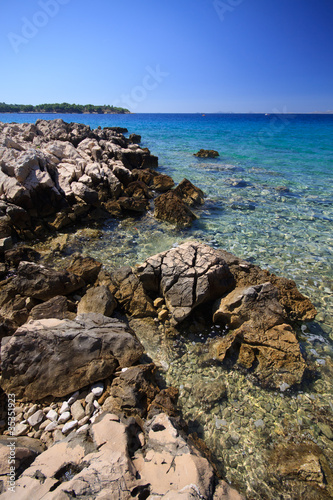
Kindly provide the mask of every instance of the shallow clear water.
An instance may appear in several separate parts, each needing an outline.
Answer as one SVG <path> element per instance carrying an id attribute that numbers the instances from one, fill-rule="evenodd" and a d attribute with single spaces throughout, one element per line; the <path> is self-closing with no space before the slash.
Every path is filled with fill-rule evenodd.
<path id="1" fill-rule="evenodd" d="M 142 135 L 142 144 L 159 157 L 159 171 L 170 174 L 178 183 L 185 176 L 207 194 L 205 205 L 196 213 L 199 217 L 191 229 L 181 231 L 154 219 L 151 212 L 140 219 L 113 221 L 105 225 L 103 238 L 88 243 L 87 251 L 111 269 L 124 264 L 135 264 L 188 238 L 195 238 L 232 252 L 280 275 L 294 279 L 302 292 L 311 298 L 318 310 L 317 322 L 302 327 L 300 338 L 306 357 L 318 370 L 318 380 L 295 394 L 270 392 L 257 388 L 239 372 L 228 372 L 216 366 L 206 366 L 203 362 L 208 343 L 199 338 L 183 339 L 181 351 L 161 336 L 153 343 L 147 342 L 147 349 L 154 360 L 162 365 L 167 382 L 180 388 L 180 402 L 185 417 L 193 422 L 192 426 L 207 442 L 223 465 L 223 471 L 229 481 L 244 485 L 249 498 L 296 498 L 287 494 L 278 497 L 276 486 L 269 483 L 266 471 L 267 453 L 272 444 L 297 436 L 299 440 L 307 438 L 317 442 L 320 447 L 333 455 L 333 441 L 325 437 L 318 426 L 322 409 L 333 418 L 332 346 L 333 334 L 332 254 L 333 238 L 333 116 L 325 115 L 205 115 L 133 115 L 0 115 L 0 121 L 34 122 L 37 118 L 62 118 L 66 121 L 81 121 L 93 127 L 116 125 Z M 228 385 L 228 397 L 202 408 L 202 391 L 221 380 Z M 192 155 L 201 148 L 217 150 L 221 156 L 216 159 L 197 159 Z"/>

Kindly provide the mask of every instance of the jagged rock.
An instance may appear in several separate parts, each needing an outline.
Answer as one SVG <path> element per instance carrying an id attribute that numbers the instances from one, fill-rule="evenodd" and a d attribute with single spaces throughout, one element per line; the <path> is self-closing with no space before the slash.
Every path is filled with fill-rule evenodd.
<path id="1" fill-rule="evenodd" d="M 271 453 L 269 458 L 268 467 L 273 481 L 283 487 L 283 491 L 291 498 L 299 498 L 303 497 L 314 498 L 331 498 L 333 491 L 333 475 L 332 470 L 325 456 L 318 446 L 311 441 L 305 441 L 301 443 L 289 443 L 278 445 Z"/>
<path id="2" fill-rule="evenodd" d="M 149 207 L 149 203 L 148 200 L 144 199 L 138 199 L 131 197 L 121 197 L 117 200 L 122 210 L 135 212 L 142 213 L 146 212 Z"/>
<path id="3" fill-rule="evenodd" d="M 188 179 L 184 178 L 178 185 L 174 190 L 174 191 L 186 204 L 190 206 L 201 205 L 204 203 L 204 195 L 203 191 L 198 188 L 191 183 Z"/>
<path id="4" fill-rule="evenodd" d="M 115 319 L 91 313 L 77 316 L 75 321 L 54 319 L 47 319 L 29 322 L 18 329 L 12 337 L 7 337 L 2 340 L 2 375 L 1 386 L 6 393 L 14 392 L 17 399 L 28 400 L 39 400 L 49 395 L 59 397 L 99 380 L 105 379 L 113 373 L 118 366 L 129 366 L 138 360 L 143 352 L 143 348 L 137 339 L 133 337 L 132 332 L 126 325 Z"/>
<path id="5" fill-rule="evenodd" d="M 155 205 L 154 216 L 158 219 L 165 220 L 169 222 L 173 223 L 181 227 L 190 227 L 192 223 L 196 218 L 194 214 L 189 208 L 182 200 L 174 191 L 169 191 L 162 194 L 155 199 Z"/>
<path id="6" fill-rule="evenodd" d="M 88 289 L 86 294 L 82 298 L 78 305 L 78 314 L 85 313 L 93 312 L 102 314 L 106 316 L 111 316 L 113 312 L 116 307 L 116 303 L 115 299 L 109 289 L 105 286 L 99 286 Z"/>
<path id="7" fill-rule="evenodd" d="M 115 378 L 111 386 L 110 395 L 106 400 L 103 406 L 103 410 L 114 413 L 123 413 L 128 416 L 133 415 L 138 415 L 141 417 L 145 417 L 147 413 L 147 407 L 151 404 L 159 390 L 156 384 L 155 377 L 156 365 L 150 364 L 137 366 L 126 369 L 120 376 Z"/>
<path id="8" fill-rule="evenodd" d="M 85 283 L 93 283 L 95 282 L 100 271 L 102 267 L 102 264 L 91 257 L 84 257 L 81 255 L 75 255 L 72 261 L 67 269 L 68 272 L 74 274 L 79 277 L 83 279 Z"/>
<path id="9" fill-rule="evenodd" d="M 135 275 L 130 267 L 123 267 L 112 273 L 110 289 L 116 299 L 119 303 L 131 316 L 136 317 L 156 316 L 156 311 L 150 298 L 146 293 L 142 284 L 136 275 Z"/>
<path id="10" fill-rule="evenodd" d="M 139 144 L 141 141 L 141 136 L 136 134 L 130 134 L 129 139 L 131 143 L 135 144 Z"/>
<path id="11" fill-rule="evenodd" d="M 213 317 L 213 321 L 228 326 L 232 331 L 215 344 L 217 357 L 222 361 L 230 356 L 234 357 L 238 353 L 237 363 L 247 369 L 251 369 L 263 384 L 279 387 L 284 383 L 291 385 L 301 382 L 305 367 L 305 362 L 301 354 L 299 345 L 294 332 L 289 324 L 286 313 L 278 300 L 278 289 L 269 282 L 247 288 L 237 288 L 221 300 Z"/>
<path id="12" fill-rule="evenodd" d="M 21 245 L 5 252 L 5 260 L 11 265 L 17 267 L 21 261 L 31 261 L 36 262 L 40 259 L 41 255 L 39 252 L 32 248 L 24 245 Z"/>
<path id="13" fill-rule="evenodd" d="M 75 291 L 85 285 L 82 279 L 75 275 L 65 271 L 58 271 L 30 262 L 24 262 L 24 261 L 19 264 L 16 275 L 12 280 L 10 284 L 11 288 L 15 290 L 17 294 L 27 297 L 30 297 L 44 301 L 48 300 L 57 295 L 67 295 Z"/>
<path id="14" fill-rule="evenodd" d="M 219 154 L 217 151 L 213 150 L 208 150 L 200 149 L 194 156 L 202 158 L 215 158 L 219 156 Z"/>
<path id="15" fill-rule="evenodd" d="M 70 306 L 69 302 L 66 297 L 58 295 L 54 297 L 47 301 L 37 305 L 32 308 L 29 315 L 30 319 L 37 320 L 49 318 L 68 319 L 74 319 L 75 317 L 74 312 L 71 312 L 70 309 L 73 311 L 73 307 Z"/>
<path id="16" fill-rule="evenodd" d="M 153 189 L 160 192 L 165 192 L 169 190 L 174 187 L 174 182 L 172 178 L 165 174 L 161 174 L 153 170 L 148 169 L 140 170 L 134 169 L 132 172 L 134 178 L 142 182 Z"/>
<path id="17" fill-rule="evenodd" d="M 186 318 L 194 308 L 205 302 L 211 301 L 231 290 L 234 284 L 233 278 L 226 263 L 217 251 L 207 245 L 197 242 L 186 242 L 180 246 L 148 258 L 142 265 L 137 268 L 136 272 L 146 291 L 162 295 L 171 314 L 173 324 L 177 324 Z"/>
<path id="18" fill-rule="evenodd" d="M 248 287 L 265 283 L 269 281 L 279 289 L 279 301 L 284 308 L 290 321 L 312 321 L 315 317 L 317 312 L 310 300 L 299 292 L 294 281 L 284 278 L 278 277 L 259 267 L 239 258 L 232 254 L 223 250 L 219 250 L 221 256 L 227 263 L 236 281 L 236 287 Z"/>

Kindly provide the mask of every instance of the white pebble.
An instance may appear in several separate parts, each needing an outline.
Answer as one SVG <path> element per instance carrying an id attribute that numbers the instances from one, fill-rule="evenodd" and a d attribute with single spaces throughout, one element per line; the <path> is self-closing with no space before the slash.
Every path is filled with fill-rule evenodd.
<path id="1" fill-rule="evenodd" d="M 69 432 L 74 429 L 77 425 L 78 424 L 77 420 L 73 420 L 68 422 L 63 426 L 62 431 L 62 433 L 65 434 Z"/>
<path id="2" fill-rule="evenodd" d="M 47 413 L 46 418 L 52 421 L 56 421 L 58 417 L 58 413 L 54 410 L 51 410 Z"/>
<path id="3" fill-rule="evenodd" d="M 70 407 L 67 401 L 64 401 L 62 405 L 59 412 L 61 414 L 70 410 Z"/>
<path id="4" fill-rule="evenodd" d="M 103 382 L 97 382 L 91 385 L 91 391 L 96 397 L 100 397 L 102 394 L 104 390 L 104 386 Z"/>
<path id="5" fill-rule="evenodd" d="M 76 432 L 79 434 L 86 432 L 89 428 L 89 424 L 85 424 L 78 429 L 77 430 Z"/>
<path id="6" fill-rule="evenodd" d="M 59 418 L 58 423 L 61 424 L 66 422 L 71 418 L 71 414 L 68 410 L 67 412 L 62 413 Z"/>
<path id="7" fill-rule="evenodd" d="M 67 401 L 69 405 L 71 405 L 78 399 L 79 395 L 79 391 L 77 391 L 67 400 L 69 401 Z"/>

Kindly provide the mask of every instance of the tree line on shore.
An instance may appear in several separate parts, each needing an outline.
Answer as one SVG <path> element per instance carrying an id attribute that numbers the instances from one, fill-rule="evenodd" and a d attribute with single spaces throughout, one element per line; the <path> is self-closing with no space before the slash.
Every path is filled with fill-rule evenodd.
<path id="1" fill-rule="evenodd" d="M 44 113 L 76 113 L 80 114 L 85 113 L 94 113 L 103 114 L 107 113 L 120 114 L 129 113 L 128 109 L 120 107 L 116 107 L 111 105 L 95 105 L 89 104 L 85 105 L 64 103 L 57 103 L 33 105 L 13 104 L 7 104 L 3 102 L 0 102 L 0 113 L 27 113 L 31 112 Z"/>

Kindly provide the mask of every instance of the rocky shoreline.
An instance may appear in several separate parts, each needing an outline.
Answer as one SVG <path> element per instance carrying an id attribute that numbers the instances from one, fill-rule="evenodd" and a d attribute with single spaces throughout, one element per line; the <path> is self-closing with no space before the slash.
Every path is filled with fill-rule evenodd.
<path id="1" fill-rule="evenodd" d="M 241 499 L 241 495 L 229 486 L 217 472 L 209 452 L 198 437 L 186 435 L 186 426 L 177 407 L 178 390 L 165 386 L 156 367 L 147 356 L 135 330 L 138 321 L 148 330 L 158 327 L 167 338 L 177 338 L 181 328 L 199 329 L 203 322 L 221 332 L 210 343 L 206 363 L 219 363 L 229 370 L 240 370 L 262 387 L 283 391 L 300 384 L 310 369 L 301 351 L 294 324 L 315 319 L 316 311 L 311 302 L 298 291 L 293 281 L 278 277 L 229 253 L 196 241 L 190 241 L 149 258 L 135 268 L 125 267 L 108 274 L 100 262 L 88 256 L 74 253 L 63 259 L 62 266 L 52 265 L 60 246 L 43 251 L 34 246 L 35 240 L 76 225 L 87 226 L 107 219 L 154 210 L 155 217 L 186 228 L 196 217 L 193 207 L 201 207 L 205 195 L 186 178 L 175 187 L 172 178 L 156 171 L 158 159 L 138 146 L 141 137 L 133 134 L 127 140 L 120 129 L 91 129 L 85 125 L 67 124 L 61 120 L 37 120 L 36 125 L 0 124 L 1 179 L 0 257 L 1 379 L 3 408 L 1 450 L 2 497 L 10 498 L 7 481 L 8 438 L 16 439 L 17 498 L 166 498 Z M 314 494 L 332 494 L 332 481 L 326 461 L 312 449 L 311 459 L 301 456 L 295 482 Z M 7 429 L 7 396 L 15 394 L 15 435 Z M 225 388 L 222 383 L 218 390 L 223 395 Z"/>

